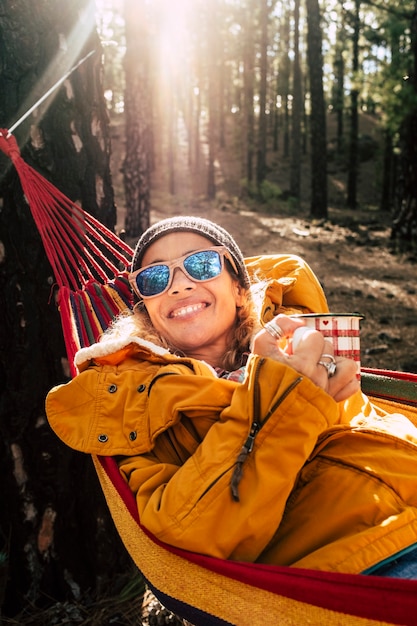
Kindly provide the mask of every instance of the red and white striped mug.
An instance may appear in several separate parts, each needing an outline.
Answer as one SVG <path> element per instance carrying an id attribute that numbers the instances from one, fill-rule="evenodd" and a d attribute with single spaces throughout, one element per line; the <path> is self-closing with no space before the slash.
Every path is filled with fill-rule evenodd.
<path id="1" fill-rule="evenodd" d="M 352 359 L 357 362 L 359 374 L 360 370 L 360 322 L 365 316 L 355 313 L 327 313 L 323 314 L 303 314 L 290 316 L 303 319 L 307 327 L 320 331 L 324 337 L 332 340 L 334 351 L 334 355 Z"/>

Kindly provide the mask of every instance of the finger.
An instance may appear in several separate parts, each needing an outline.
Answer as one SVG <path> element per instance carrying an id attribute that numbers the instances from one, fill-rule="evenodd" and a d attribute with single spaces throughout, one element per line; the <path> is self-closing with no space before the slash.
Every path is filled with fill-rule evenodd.
<path id="1" fill-rule="evenodd" d="M 251 345 L 251 350 L 253 353 L 269 357 L 284 362 L 285 358 L 283 350 L 281 349 L 280 342 L 277 338 L 270 334 L 267 329 L 263 329 L 254 336 Z"/>
<path id="2" fill-rule="evenodd" d="M 305 325 L 304 320 L 297 320 L 289 318 L 288 315 L 280 314 L 265 324 L 264 330 L 268 332 L 278 347 L 286 352 L 290 352 L 289 345 L 290 347 L 290 340 L 295 330 Z M 253 345 L 258 346 L 261 345 L 255 341 Z"/>
<path id="3" fill-rule="evenodd" d="M 335 375 L 328 379 L 328 385 L 327 392 L 337 401 L 345 400 L 346 399 L 358 391 L 360 387 L 360 382 L 357 376 L 357 366 L 356 362 L 350 359 L 343 358 L 336 360 L 336 371 Z"/>
<path id="4" fill-rule="evenodd" d="M 273 318 L 272 322 L 276 325 L 282 330 L 284 335 L 288 337 L 293 335 L 294 331 L 300 328 L 305 328 L 305 321 L 291 318 L 288 315 L 280 314 Z"/>
<path id="5" fill-rule="evenodd" d="M 324 347 L 325 343 L 323 335 L 317 330 L 309 328 L 302 328 L 295 331 L 292 343 L 292 354 L 307 361 L 311 361 L 311 365 L 316 365 L 324 351 Z"/>
<path id="6" fill-rule="evenodd" d="M 323 338 L 319 339 L 319 337 L 322 337 L 320 333 L 314 329 L 304 326 L 305 327 L 298 328 L 294 331 L 288 351 L 291 354 L 307 354 L 311 348 L 316 346 L 323 350 L 325 343 Z"/>
<path id="7" fill-rule="evenodd" d="M 332 396 L 336 402 L 340 402 L 346 400 L 357 392 L 360 388 L 360 383 L 356 376 L 355 378 L 350 380 L 348 384 L 346 385 L 334 395 Z"/>
<path id="8" fill-rule="evenodd" d="M 332 341 L 326 338 L 324 338 L 323 352 L 327 354 L 335 355 L 334 354 L 334 347 Z"/>

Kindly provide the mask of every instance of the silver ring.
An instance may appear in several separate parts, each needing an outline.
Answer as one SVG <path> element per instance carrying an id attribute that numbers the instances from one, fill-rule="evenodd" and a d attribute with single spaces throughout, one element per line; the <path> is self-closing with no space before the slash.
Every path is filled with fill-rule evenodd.
<path id="1" fill-rule="evenodd" d="M 278 324 L 273 320 L 272 320 L 267 323 L 264 327 L 271 336 L 278 340 L 284 337 L 284 332 Z"/>
<path id="2" fill-rule="evenodd" d="M 331 360 L 328 362 L 322 361 L 324 360 L 319 360 L 317 364 L 321 365 L 327 369 L 328 377 L 329 378 L 334 376 L 336 372 L 336 361 L 333 355 L 325 353 L 321 355 L 321 359 L 326 358 Z"/>

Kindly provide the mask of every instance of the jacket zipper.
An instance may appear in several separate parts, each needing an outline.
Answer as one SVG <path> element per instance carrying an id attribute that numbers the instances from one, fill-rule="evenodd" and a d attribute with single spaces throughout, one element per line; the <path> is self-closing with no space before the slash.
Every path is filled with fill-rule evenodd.
<path id="1" fill-rule="evenodd" d="M 272 415 L 298 384 L 302 381 L 301 375 L 287 387 L 262 420 L 259 415 L 260 397 L 261 392 L 259 382 L 260 371 L 266 359 L 261 357 L 256 368 L 254 379 L 253 408 L 253 420 L 250 432 L 246 440 L 241 449 L 237 459 L 230 483 L 232 497 L 234 501 L 239 502 L 239 498 L 238 487 L 243 474 L 243 465 L 247 457 L 252 451 L 254 447 L 256 436 Z"/>

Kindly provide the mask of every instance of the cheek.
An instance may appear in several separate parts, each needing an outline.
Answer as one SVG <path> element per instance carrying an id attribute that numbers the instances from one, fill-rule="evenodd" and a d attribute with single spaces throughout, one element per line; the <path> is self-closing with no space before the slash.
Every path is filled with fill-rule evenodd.
<path id="1" fill-rule="evenodd" d="M 227 293 L 224 299 L 222 307 L 224 321 L 230 324 L 234 325 L 238 319 L 239 315 L 238 309 L 242 307 L 244 301 L 244 297 L 242 295 L 241 290 L 236 283 L 232 283 L 232 285 L 228 288 Z"/>
<path id="2" fill-rule="evenodd" d="M 242 307 L 244 304 L 246 300 L 246 296 L 245 291 L 239 283 L 233 283 L 234 298 L 235 300 L 236 307 Z"/>
<path id="3" fill-rule="evenodd" d="M 154 301 L 149 301 L 145 306 L 145 308 L 152 323 L 155 327 L 157 326 L 158 314 L 158 309 L 157 302 L 155 302 L 156 299 L 152 300 Z"/>

